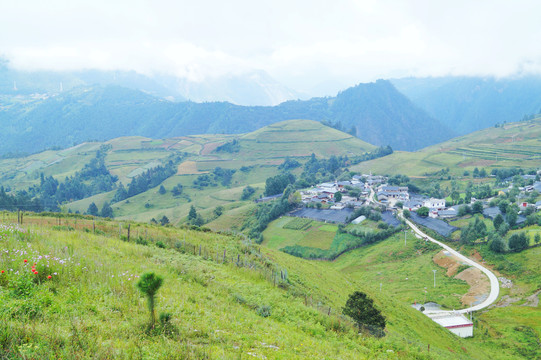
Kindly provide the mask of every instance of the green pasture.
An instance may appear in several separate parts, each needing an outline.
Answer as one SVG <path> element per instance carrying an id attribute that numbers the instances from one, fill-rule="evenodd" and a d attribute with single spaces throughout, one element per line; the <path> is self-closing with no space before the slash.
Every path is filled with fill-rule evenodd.
<path id="1" fill-rule="evenodd" d="M 469 359 L 492 358 L 497 359 L 528 358 L 507 340 L 501 341 L 495 336 L 490 344 L 479 332 L 473 339 L 460 339 L 409 306 L 396 280 L 384 282 L 382 289 L 353 272 L 348 272 L 338 265 L 345 257 L 334 262 L 306 261 L 266 247 L 256 248 L 240 258 L 252 261 L 261 261 L 287 271 L 289 280 L 285 286 L 274 286 L 258 269 L 235 266 L 236 253 L 245 254 L 247 249 L 240 239 L 209 233 L 132 223 L 132 236 L 138 235 L 147 238 L 148 246 L 118 240 L 118 222 L 112 222 L 108 236 L 97 236 L 87 232 L 57 230 L 41 226 L 27 225 L 30 233 L 5 238 L 1 246 L 14 250 L 24 247 L 31 264 L 36 258 L 40 274 L 56 273 L 50 281 L 46 279 L 31 288 L 32 297 L 15 297 L 8 291 L 2 291 L 6 283 L 0 284 L 0 332 L 4 350 L 29 358 L 64 358 L 76 355 L 81 358 L 106 358 L 113 352 L 116 358 L 128 358 L 137 351 L 137 356 L 163 358 L 180 356 L 187 359 L 245 357 L 255 353 L 269 358 L 384 359 Z M 386 336 L 380 339 L 367 336 L 358 336 L 340 310 L 349 294 L 355 290 L 365 291 L 387 319 Z M 135 288 L 135 278 L 146 271 L 153 271 L 164 277 L 164 284 L 157 294 L 157 313 L 168 312 L 171 317 L 168 333 L 159 324 L 155 332 L 147 332 L 148 315 L 145 300 Z M 25 267 L 20 254 L 0 258 L 0 267 L 13 269 L 24 275 Z M 202 258 L 182 251 L 183 240 L 197 249 L 201 245 L 204 249 Z M 45 254 L 59 259 L 70 258 L 65 264 L 53 262 L 47 269 L 38 257 Z M 410 251 L 399 254 L 399 246 L 387 245 L 405 262 L 417 256 Z M 386 252 L 374 252 L 366 260 L 381 261 L 394 257 Z M 225 264 L 212 259 L 216 252 L 221 255 L 226 248 L 229 259 Z M 482 318 L 477 322 L 493 331 L 493 320 Z M 263 306 L 268 306 L 271 315 L 263 318 L 257 311 Z M 156 238 L 163 242 L 165 250 L 155 246 Z M 421 248 L 423 257 L 433 250 Z M 107 227 L 108 221 L 98 221 L 97 225 Z M 15 281 L 15 274 L 10 273 L 9 281 Z M 63 224 L 70 224 L 70 219 L 63 219 Z M 75 333 L 78 341 L 70 341 Z"/>
<path id="2" fill-rule="evenodd" d="M 338 229 L 337 225 L 326 224 L 322 222 L 314 221 L 310 221 L 309 225 L 303 230 L 295 230 L 287 227 L 290 223 L 298 221 L 297 218 L 284 216 L 270 223 L 263 233 L 263 245 L 273 249 L 278 249 L 292 245 L 308 246 L 325 250 L 329 248 Z"/>
<path id="3" fill-rule="evenodd" d="M 445 275 L 447 270 L 436 265 L 431 259 L 442 249 L 435 245 L 429 244 L 416 238 L 408 231 L 408 239 L 404 245 L 404 233 L 399 233 L 381 242 L 350 251 L 332 262 L 327 263 L 329 267 L 340 271 L 362 283 L 375 291 L 381 289 L 394 296 L 405 304 L 411 304 L 415 302 L 434 301 L 448 309 L 461 308 L 460 297 L 468 291 L 469 287 L 464 281 L 450 278 Z M 437 270 L 436 277 L 436 288 L 434 288 L 433 274 L 432 270 Z"/>
<path id="4" fill-rule="evenodd" d="M 386 157 L 361 163 L 351 168 L 351 170 L 362 172 L 371 171 L 375 173 L 391 174 L 420 175 L 437 171 L 449 167 L 453 176 L 460 176 L 465 170 L 472 171 L 475 167 L 488 169 L 502 167 L 514 167 L 533 168 L 541 166 L 541 118 L 532 121 L 507 124 L 504 128 L 490 128 L 482 130 L 413 152 L 396 152 Z"/>

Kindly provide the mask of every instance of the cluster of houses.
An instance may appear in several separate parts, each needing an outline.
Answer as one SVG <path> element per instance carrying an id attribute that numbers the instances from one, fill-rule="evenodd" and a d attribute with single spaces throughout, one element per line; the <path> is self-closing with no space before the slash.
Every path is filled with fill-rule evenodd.
<path id="1" fill-rule="evenodd" d="M 390 207 L 395 207 L 398 202 L 403 203 L 403 208 L 412 211 L 417 211 L 420 207 L 425 207 L 429 209 L 429 216 L 433 218 L 450 218 L 458 216 L 459 205 L 447 207 L 445 199 L 429 198 L 416 194 L 410 194 L 408 188 L 403 186 L 394 186 L 387 184 L 387 178 L 380 175 L 365 174 L 353 176 L 351 180 L 322 183 L 308 190 L 300 191 L 303 204 L 319 203 L 331 205 L 331 209 L 335 209 L 339 210 L 349 206 L 358 207 L 364 205 L 366 200 L 369 196 L 372 187 L 376 187 L 377 201 Z M 538 181 L 519 190 L 525 193 L 536 191 L 541 192 L 541 182 Z M 534 204 L 524 202 L 519 205 L 520 210 L 525 210 L 531 206 L 537 211 L 541 210 L 541 200 Z M 355 197 L 346 195 L 351 188 L 359 189 L 360 197 Z M 335 200 L 336 195 L 339 191 L 342 195 L 340 201 Z M 473 204 L 477 200 L 473 198 L 471 200 Z"/>
<path id="2" fill-rule="evenodd" d="M 354 175 L 351 180 L 322 183 L 313 188 L 306 190 L 300 192 L 303 204 L 313 203 L 331 204 L 331 209 L 342 209 L 348 206 L 352 206 L 357 207 L 363 205 L 365 200 L 370 193 L 370 186 L 382 183 L 386 181 L 385 176 L 362 174 L 364 175 Z M 336 193 L 347 193 L 348 188 L 357 188 L 360 192 L 359 198 L 346 195 L 342 195 L 341 201 L 335 201 L 335 197 Z"/>
<path id="3" fill-rule="evenodd" d="M 390 200 L 394 200 L 395 203 L 399 201 L 404 202 L 409 200 L 409 192 L 408 187 L 395 186 L 391 186 L 384 184 L 378 187 L 377 197 L 379 202 L 390 202 Z"/>
<path id="4" fill-rule="evenodd" d="M 425 207 L 429 209 L 429 216 L 434 218 L 443 217 L 441 218 L 452 217 L 457 216 L 458 212 L 458 206 L 455 206 L 447 208 L 445 199 L 427 198 L 422 196 L 416 195 L 409 200 L 404 203 L 403 208 L 412 211 L 417 211 L 420 207 Z"/>

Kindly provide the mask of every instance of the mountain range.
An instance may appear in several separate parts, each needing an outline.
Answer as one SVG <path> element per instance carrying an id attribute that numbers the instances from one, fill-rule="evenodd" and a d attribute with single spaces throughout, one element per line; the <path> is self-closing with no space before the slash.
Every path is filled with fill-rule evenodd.
<path id="1" fill-rule="evenodd" d="M 225 102 L 196 103 L 192 102 L 172 102 L 140 91 L 112 85 L 104 86 L 77 87 L 54 96 L 32 100 L 13 100 L 0 111 L 0 122 L 5 130 L 0 135 L 0 153 L 19 151 L 30 153 L 53 147 L 66 147 L 88 140 L 105 140 L 121 136 L 139 135 L 154 138 L 162 138 L 195 134 L 246 133 L 276 122 L 293 119 L 308 119 L 333 123 L 350 130 L 361 139 L 375 145 L 391 145 L 394 149 L 413 150 L 447 139 L 454 133 L 427 114 L 394 88 L 390 82 L 381 80 L 374 83 L 361 84 L 340 93 L 335 97 L 315 98 L 304 101 L 288 101 L 276 106 L 240 106 Z"/>
<path id="2" fill-rule="evenodd" d="M 448 77 L 391 79 L 394 86 L 430 115 L 461 135 L 499 124 L 521 120 L 534 114 L 541 113 L 541 76 L 524 76 L 509 78 L 479 77 Z"/>
<path id="3" fill-rule="evenodd" d="M 309 119 L 324 122 L 355 135 L 374 145 L 390 145 L 396 150 L 416 150 L 456 136 L 507 122 L 517 121 L 541 111 L 541 77 L 529 76 L 503 79 L 471 77 L 407 78 L 360 84 L 342 91 L 332 97 L 317 97 L 306 100 L 292 100 L 307 96 L 283 86 L 263 71 L 209 78 L 199 81 L 163 75 L 148 76 L 131 71 L 109 71 L 93 70 L 56 72 L 52 71 L 23 71 L 10 68 L 8 62 L 0 58 L 0 123 L 4 127 L 0 139 L 0 153 L 31 153 L 52 147 L 65 147 L 89 140 L 105 140 L 121 136 L 137 135 L 160 138 L 204 133 L 229 134 L 247 133 L 276 122 L 293 119 Z"/>

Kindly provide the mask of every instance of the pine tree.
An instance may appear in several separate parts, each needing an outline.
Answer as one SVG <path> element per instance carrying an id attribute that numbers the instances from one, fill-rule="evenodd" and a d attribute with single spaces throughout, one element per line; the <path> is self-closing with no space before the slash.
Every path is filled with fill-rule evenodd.
<path id="1" fill-rule="evenodd" d="M 194 206 L 192 205 L 191 204 L 190 210 L 188 216 L 188 220 L 191 221 L 195 220 L 197 217 L 197 212 Z"/>
<path id="2" fill-rule="evenodd" d="M 100 215 L 101 217 L 108 218 L 112 218 L 113 216 L 113 210 L 107 201 L 103 205 Z"/>
<path id="3" fill-rule="evenodd" d="M 152 272 L 143 274 L 137 284 L 137 286 L 141 292 L 147 296 L 148 305 L 150 313 L 150 323 L 149 327 L 152 328 L 154 327 L 156 317 L 155 314 L 155 296 L 157 292 L 161 286 L 163 282 L 163 277 L 159 276 Z"/>
<path id="4" fill-rule="evenodd" d="M 98 208 L 94 202 L 92 202 L 89 206 L 87 210 L 87 214 L 95 216 L 98 216 Z"/>
<path id="5" fill-rule="evenodd" d="M 378 329 L 381 331 L 385 328 L 386 323 L 385 318 L 381 313 L 374 305 L 372 299 L 362 292 L 356 291 L 350 295 L 343 310 L 343 314 L 351 317 L 357 324 L 359 329 L 366 327 L 371 330 Z"/>

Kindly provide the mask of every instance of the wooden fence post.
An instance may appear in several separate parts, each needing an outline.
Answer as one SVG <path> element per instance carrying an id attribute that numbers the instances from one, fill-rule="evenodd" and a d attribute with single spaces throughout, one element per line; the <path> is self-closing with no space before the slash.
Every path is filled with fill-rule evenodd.
<path id="1" fill-rule="evenodd" d="M 223 259 L 222 263 L 225 263 L 226 261 L 226 249 L 224 249 L 223 255 Z"/>
<path id="2" fill-rule="evenodd" d="M 129 243 L 130 239 L 130 234 L 131 224 L 128 224 L 127 235 L 127 240 Z"/>

